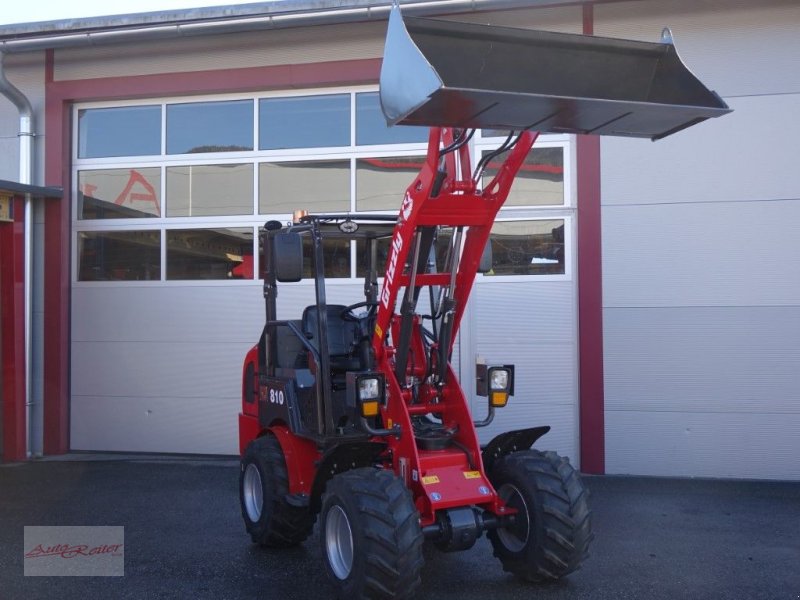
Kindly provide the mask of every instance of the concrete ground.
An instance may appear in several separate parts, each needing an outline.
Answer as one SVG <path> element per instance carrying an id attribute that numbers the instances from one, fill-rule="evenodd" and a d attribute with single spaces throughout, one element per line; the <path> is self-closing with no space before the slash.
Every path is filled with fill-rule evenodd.
<path id="1" fill-rule="evenodd" d="M 3 600 L 125 598 L 300 599 L 332 597 L 332 590 L 324 574 L 320 545 L 316 534 L 301 547 L 285 551 L 264 550 L 251 544 L 242 524 L 238 500 L 238 462 L 228 459 L 179 459 L 172 457 L 122 457 L 110 455 L 99 461 L 80 456 L 65 460 L 0 466 L 0 596 Z M 592 494 L 596 537 L 591 556 L 582 569 L 562 581 L 546 585 L 523 584 L 502 571 L 485 536 L 469 551 L 444 555 L 428 547 L 419 598 L 471 600 L 504 599 L 685 599 L 800 600 L 800 483 L 695 480 L 605 476 L 584 478 Z M 125 577 L 23 577 L 23 527 L 27 525 L 123 525 L 125 533 Z"/>

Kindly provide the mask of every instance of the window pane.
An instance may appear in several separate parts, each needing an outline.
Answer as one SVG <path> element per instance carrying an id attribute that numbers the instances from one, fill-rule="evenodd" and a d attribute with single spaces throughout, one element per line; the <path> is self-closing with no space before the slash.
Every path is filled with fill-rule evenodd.
<path id="1" fill-rule="evenodd" d="M 210 229 L 166 230 L 167 248 L 167 280 L 192 280 L 253 279 L 253 230 L 249 228 L 221 228 Z"/>
<path id="2" fill-rule="evenodd" d="M 390 248 L 390 238 L 384 238 L 376 240 L 376 271 L 378 277 L 383 277 Z M 367 262 L 366 242 L 362 239 L 356 239 L 356 277 L 366 277 Z"/>
<path id="3" fill-rule="evenodd" d="M 356 161 L 356 207 L 357 211 L 398 210 L 405 191 L 414 180 L 426 160 L 424 156 L 417 157 L 394 157 L 367 159 L 360 159 Z"/>
<path id="4" fill-rule="evenodd" d="M 113 232 L 78 232 L 79 281 L 160 280 L 160 231 L 115 231 Z"/>
<path id="5" fill-rule="evenodd" d="M 351 275 L 351 264 L 350 241 L 345 239 L 325 239 L 323 243 L 324 267 L 326 278 L 349 278 Z M 303 236 L 303 278 L 314 278 L 313 263 L 313 250 L 310 238 L 307 236 Z"/>
<path id="6" fill-rule="evenodd" d="M 378 92 L 356 94 L 356 145 L 407 143 L 422 143 L 427 142 L 429 129 L 425 127 L 400 125 L 391 127 L 388 126 L 380 106 Z"/>
<path id="7" fill-rule="evenodd" d="M 265 163 L 259 164 L 259 213 L 264 214 L 274 214 L 291 213 L 297 209 L 307 210 L 311 213 L 340 212 L 350 210 L 350 160 L 331 160 L 329 161 Z"/>
<path id="8" fill-rule="evenodd" d="M 161 154 L 161 106 L 134 106 L 115 108 L 87 109 L 78 111 L 79 128 L 78 137 L 78 158 L 155 155 Z"/>
<path id="9" fill-rule="evenodd" d="M 253 213 L 253 164 L 225 164 L 223 165 L 197 165 L 173 167 L 166 167 L 167 182 L 166 193 L 168 217 L 240 215 Z"/>
<path id="10" fill-rule="evenodd" d="M 525 275 L 548 274 L 565 274 L 564 220 L 538 220 L 536 221 L 518 221 L 496 222 L 492 228 L 491 237 L 493 256 L 493 269 L 486 275 Z"/>
<path id="11" fill-rule="evenodd" d="M 253 100 L 220 102 L 207 102 L 167 105 L 167 154 L 173 154 L 240 151 L 253 151 Z"/>
<path id="12" fill-rule="evenodd" d="M 534 205 L 564 205 L 564 164 L 562 147 L 534 148 L 529 153 L 513 184 L 505 206 Z M 505 157 L 501 155 L 490 161 L 485 171 L 483 179 L 484 185 L 488 185 Z"/>
<path id="13" fill-rule="evenodd" d="M 160 194 L 161 182 L 161 170 L 158 166 L 135 169 L 112 169 L 80 171 L 78 175 L 78 219 L 89 219 L 136 218 L 159 217 L 161 204 Z"/>
<path id="14" fill-rule="evenodd" d="M 350 94 L 330 95 L 262 99 L 259 103 L 259 148 L 263 150 L 295 148 L 350 146 Z"/>

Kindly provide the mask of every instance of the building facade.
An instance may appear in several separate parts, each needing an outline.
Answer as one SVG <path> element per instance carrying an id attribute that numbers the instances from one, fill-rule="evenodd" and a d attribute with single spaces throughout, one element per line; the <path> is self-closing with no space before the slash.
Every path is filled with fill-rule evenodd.
<path id="1" fill-rule="evenodd" d="M 424 153 L 427 132 L 413 128 L 385 128 L 375 95 L 388 7 L 376 2 L 324 3 L 289 2 L 13 27 L 0 32 L 5 74 L 31 101 L 35 118 L 34 183 L 63 188 L 63 200 L 37 204 L 33 212 L 33 315 L 31 394 L 30 451 L 34 454 L 81 450 L 234 454 L 242 359 L 260 332 L 264 309 L 258 273 L 257 227 L 267 219 L 290 220 L 293 210 L 394 212 Z M 549 134 L 538 141 L 493 231 L 496 268 L 478 279 L 454 359 L 468 394 L 477 358 L 517 365 L 516 396 L 483 435 L 490 436 L 523 423 L 552 425 L 542 444 L 569 456 L 586 472 L 800 479 L 800 406 L 796 343 L 800 329 L 799 249 L 791 234 L 800 188 L 790 164 L 797 153 L 800 78 L 792 64 L 800 49 L 800 7 L 788 0 L 629 1 L 589 3 L 501 2 L 427 3 L 408 10 L 458 20 L 655 41 L 668 24 L 684 61 L 735 110 L 732 114 L 657 142 Z M 360 295 L 358 246 L 328 247 L 329 300 L 349 304 Z M 0 106 L 0 179 L 15 179 L 17 110 L 5 101 Z M 312 288 L 303 282 L 282 288 L 278 317 L 296 317 L 313 298 Z M 481 131 L 472 145 L 475 158 L 503 141 L 496 132 Z M 484 403 L 472 394 L 476 415 Z"/>

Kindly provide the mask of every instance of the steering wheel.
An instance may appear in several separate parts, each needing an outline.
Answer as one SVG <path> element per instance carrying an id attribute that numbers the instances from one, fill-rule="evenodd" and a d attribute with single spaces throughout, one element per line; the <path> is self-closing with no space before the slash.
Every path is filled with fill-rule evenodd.
<path id="1" fill-rule="evenodd" d="M 372 301 L 363 301 L 344 307 L 340 313 L 340 318 L 345 321 L 356 322 L 360 323 L 364 320 L 373 318 L 376 313 L 378 305 L 378 302 Z M 366 315 L 357 315 L 353 312 L 360 308 L 367 308 Z"/>

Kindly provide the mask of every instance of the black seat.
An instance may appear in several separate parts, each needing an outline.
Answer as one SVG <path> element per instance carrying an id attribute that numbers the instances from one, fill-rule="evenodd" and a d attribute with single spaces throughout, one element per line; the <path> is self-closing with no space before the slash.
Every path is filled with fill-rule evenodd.
<path id="1" fill-rule="evenodd" d="M 353 349 L 358 339 L 358 323 L 342 319 L 341 315 L 347 306 L 339 305 L 326 305 L 328 344 L 329 348 L 331 369 L 337 371 L 354 371 L 362 368 L 360 359 Z M 302 330 L 313 346 L 319 350 L 318 337 L 319 308 L 314 304 L 305 308 L 302 317 Z"/>

